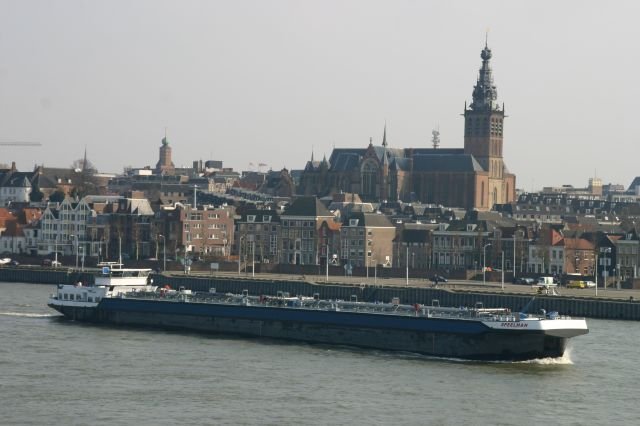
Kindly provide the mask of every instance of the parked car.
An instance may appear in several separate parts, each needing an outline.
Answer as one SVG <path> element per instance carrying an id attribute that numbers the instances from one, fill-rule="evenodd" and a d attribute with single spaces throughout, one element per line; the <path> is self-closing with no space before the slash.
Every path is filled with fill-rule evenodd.
<path id="1" fill-rule="evenodd" d="M 441 283 L 445 283 L 448 281 L 445 277 L 441 275 L 435 274 L 430 279 L 434 284 Z"/>
<path id="2" fill-rule="evenodd" d="M 62 265 L 60 261 L 49 259 L 44 259 L 42 262 L 42 266 L 57 267 L 63 266 Z"/>
<path id="3" fill-rule="evenodd" d="M 572 280 L 567 283 L 567 288 L 578 288 L 582 289 L 583 288 L 587 288 L 587 281 L 581 280 Z"/>
<path id="4" fill-rule="evenodd" d="M 11 260 L 9 264 L 12 266 L 19 266 L 20 264 L 19 262 L 15 260 Z"/>
<path id="5" fill-rule="evenodd" d="M 531 285 L 537 282 L 536 281 L 536 280 L 532 278 L 528 277 L 520 277 L 516 279 L 514 283 L 517 284 Z"/>
<path id="6" fill-rule="evenodd" d="M 596 287 L 596 283 L 592 281 L 584 281 L 586 287 L 589 288 L 594 288 Z"/>

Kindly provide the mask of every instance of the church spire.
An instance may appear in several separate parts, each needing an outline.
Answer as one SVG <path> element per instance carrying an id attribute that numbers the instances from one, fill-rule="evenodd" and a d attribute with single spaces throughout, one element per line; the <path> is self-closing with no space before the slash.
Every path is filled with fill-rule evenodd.
<path id="1" fill-rule="evenodd" d="M 498 110 L 499 106 L 497 103 L 497 89 L 494 83 L 490 63 L 492 53 L 488 46 L 488 42 L 486 37 L 485 42 L 485 46 L 481 53 L 482 63 L 479 73 L 478 79 L 473 91 L 472 98 L 472 102 L 470 108 L 474 110 Z"/>
<path id="2" fill-rule="evenodd" d="M 382 146 L 386 148 L 388 145 L 386 137 L 386 123 L 385 121 L 383 136 Z"/>

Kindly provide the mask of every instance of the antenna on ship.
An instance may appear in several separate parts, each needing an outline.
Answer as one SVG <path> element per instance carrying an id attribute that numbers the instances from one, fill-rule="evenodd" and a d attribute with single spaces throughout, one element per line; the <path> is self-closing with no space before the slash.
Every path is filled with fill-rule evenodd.
<path id="1" fill-rule="evenodd" d="M 521 309 L 520 313 L 522 314 L 526 314 L 527 311 L 531 306 L 535 300 L 536 298 L 534 295 L 529 302 Z"/>

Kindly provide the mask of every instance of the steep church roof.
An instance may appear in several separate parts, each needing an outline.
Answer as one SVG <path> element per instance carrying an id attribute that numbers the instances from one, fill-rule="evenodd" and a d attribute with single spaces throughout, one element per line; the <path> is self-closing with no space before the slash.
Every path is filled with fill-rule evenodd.
<path id="1" fill-rule="evenodd" d="M 467 154 L 445 155 L 439 155 L 432 154 L 428 155 L 418 155 L 413 158 L 413 171 L 434 172 L 481 172 L 485 170 L 482 167 L 472 155 Z"/>

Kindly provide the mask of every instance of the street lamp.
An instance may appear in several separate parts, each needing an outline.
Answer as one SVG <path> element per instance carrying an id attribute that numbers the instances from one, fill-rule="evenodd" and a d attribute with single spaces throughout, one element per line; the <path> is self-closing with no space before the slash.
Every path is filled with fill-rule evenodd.
<path id="1" fill-rule="evenodd" d="M 163 239 L 163 272 L 167 271 L 166 270 L 166 237 L 162 234 L 158 234 L 158 238 L 159 237 Z"/>
<path id="2" fill-rule="evenodd" d="M 486 247 L 493 245 L 490 243 L 488 243 L 483 246 L 483 284 L 487 283 L 486 282 Z"/>
<path id="3" fill-rule="evenodd" d="M 595 279 L 595 295 L 597 298 L 598 286 L 598 256 L 596 253 L 595 258 L 595 271 L 594 275 Z"/>
<path id="4" fill-rule="evenodd" d="M 59 266 L 58 265 L 58 254 L 57 250 L 58 240 L 58 234 L 56 234 L 56 238 L 54 241 L 55 260 L 55 267 Z"/>
<path id="5" fill-rule="evenodd" d="M 369 276 L 369 266 L 370 260 L 367 256 L 365 263 L 366 275 L 366 279 L 368 282 Z"/>
<path id="6" fill-rule="evenodd" d="M 325 245 L 325 251 L 326 267 L 326 271 L 325 282 L 328 282 L 329 270 L 329 254 L 328 245 L 329 244 Z"/>
<path id="7" fill-rule="evenodd" d="M 611 247 L 607 247 L 602 250 L 604 254 L 604 268 L 603 266 L 604 277 L 603 290 L 606 289 L 607 285 L 608 271 L 608 264 L 607 253 L 611 253 Z"/>
<path id="8" fill-rule="evenodd" d="M 241 266 L 242 248 L 242 240 L 244 236 L 242 235 L 239 236 L 238 253 L 238 275 L 242 274 L 241 273 Z"/>
<path id="9" fill-rule="evenodd" d="M 74 237 L 76 241 L 76 260 L 75 265 L 76 271 L 78 268 L 79 248 L 78 236 L 74 234 L 71 234 L 70 237 Z"/>
<path id="10" fill-rule="evenodd" d="M 377 263 L 376 259 L 372 259 L 374 264 L 374 284 L 377 284 Z"/>
<path id="11" fill-rule="evenodd" d="M 406 252 L 405 260 L 406 268 L 406 287 L 408 287 L 409 281 L 409 263 L 408 265 L 409 249 L 407 245 Z"/>

